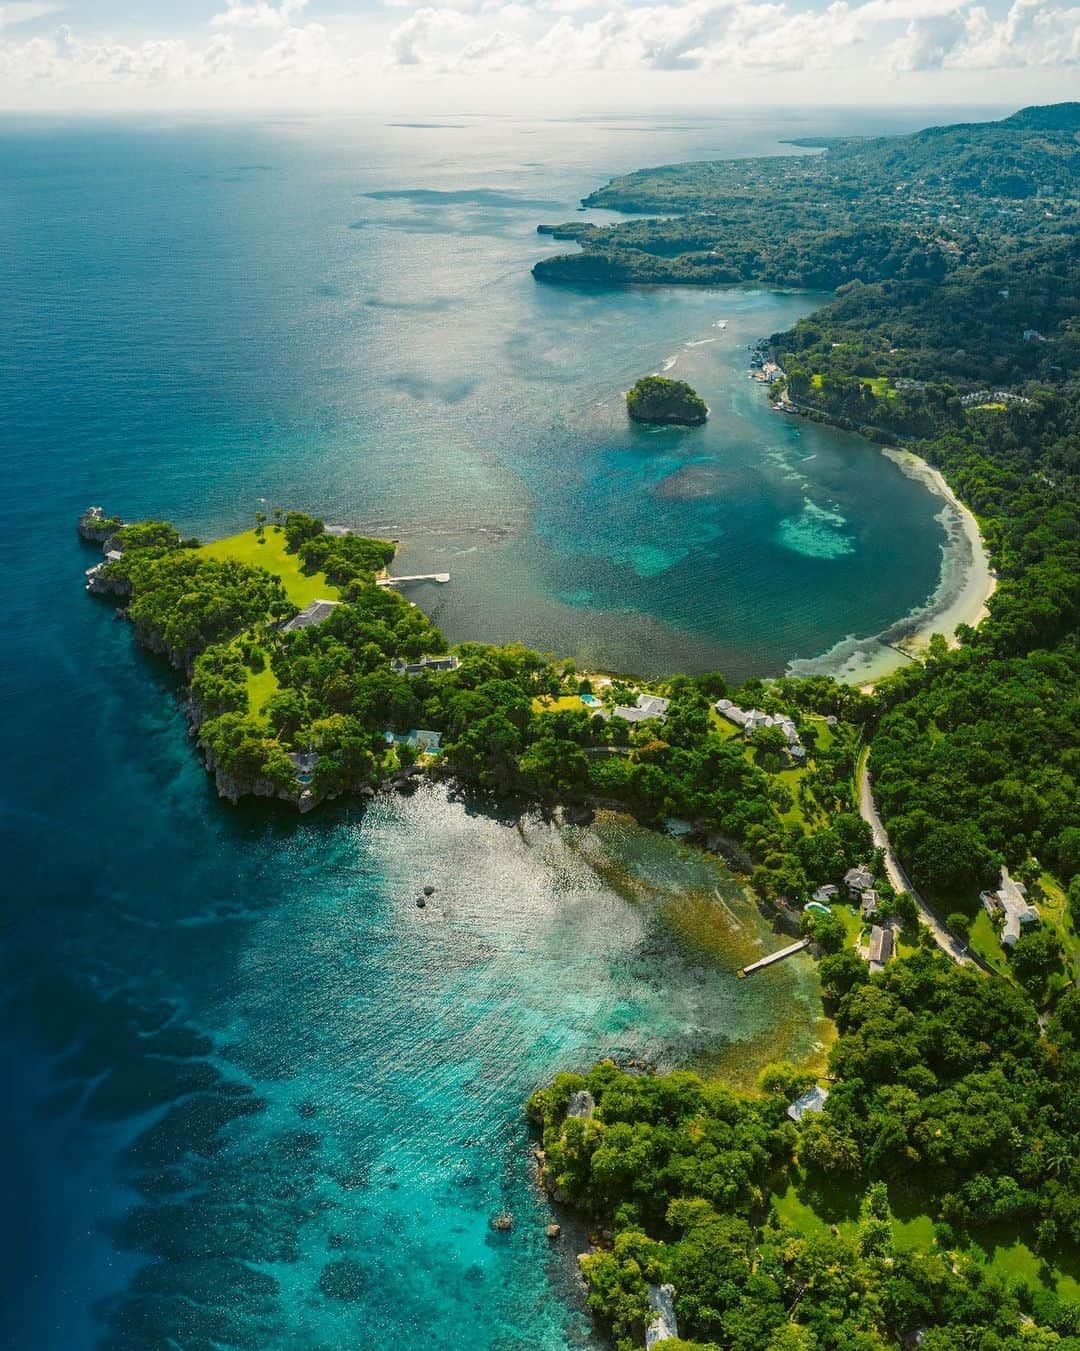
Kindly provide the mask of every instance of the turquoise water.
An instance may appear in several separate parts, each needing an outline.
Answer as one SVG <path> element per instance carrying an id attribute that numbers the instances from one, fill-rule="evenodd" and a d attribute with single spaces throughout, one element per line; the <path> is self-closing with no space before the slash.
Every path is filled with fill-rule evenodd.
<path id="1" fill-rule="evenodd" d="M 133 516 L 160 512 L 205 535 L 242 526 L 263 497 L 403 535 L 403 563 L 450 560 L 451 586 L 425 596 L 454 636 L 517 637 L 609 664 L 768 670 L 894 619 L 933 589 L 940 541 L 932 500 L 865 445 L 775 417 L 745 378 L 743 344 L 811 309 L 812 299 L 750 292 L 578 294 L 536 287 L 527 269 L 546 248 L 535 221 L 567 217 L 579 196 L 611 174 L 659 160 L 776 149 L 777 136 L 835 129 L 826 121 L 763 117 L 722 122 L 486 122 L 462 131 L 282 119 L 272 124 L 42 122 L 0 126 L 0 422 L 5 473 L 0 550 L 8 597 L 0 700 L 4 858 L 0 1053 L 9 1109 L 0 1118 L 5 1177 L 0 1344 L 17 1348 L 348 1347 L 369 1336 L 404 1347 L 573 1348 L 589 1335 L 569 1284 L 573 1244 L 548 1249 L 545 1208 L 531 1190 L 521 1100 L 556 1070 L 610 1052 L 706 1063 L 739 1078 L 762 1058 L 810 1053 L 817 1034 L 814 971 L 801 959 L 742 983 L 733 970 L 771 939 L 721 868 L 614 821 L 582 835 L 429 794 L 299 822 L 289 813 L 223 808 L 193 757 L 170 674 L 132 648 L 130 632 L 84 595 L 74 517 L 91 500 Z M 705 432 L 652 434 L 625 426 L 618 390 L 673 357 L 714 408 Z M 508 1237 L 490 1231 L 490 1215 L 505 1207 L 517 1218 Z M 713 888 L 729 896 L 741 928 L 725 928 Z M 419 912 L 414 892 L 430 880 L 437 900 Z"/>

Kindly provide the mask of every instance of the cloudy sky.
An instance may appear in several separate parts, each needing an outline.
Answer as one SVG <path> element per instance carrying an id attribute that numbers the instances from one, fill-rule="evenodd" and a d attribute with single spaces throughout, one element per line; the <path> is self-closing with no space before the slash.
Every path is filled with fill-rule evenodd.
<path id="1" fill-rule="evenodd" d="M 52 0 L 0 0 L 0 106 L 11 108 L 343 107 L 427 111 L 537 110 L 724 105 L 728 103 L 1028 103 L 1080 97 L 1080 7 L 1067 0 L 608 0 L 472 0 L 419 4 L 412 0 Z"/>

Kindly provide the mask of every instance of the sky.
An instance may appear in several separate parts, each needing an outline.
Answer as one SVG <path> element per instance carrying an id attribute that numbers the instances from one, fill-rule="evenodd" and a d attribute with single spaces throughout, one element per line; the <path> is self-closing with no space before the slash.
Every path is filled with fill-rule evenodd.
<path id="1" fill-rule="evenodd" d="M 576 111 L 764 104 L 1031 104 L 1080 97 L 1080 7 L 1067 0 L 610 0 L 466 0 L 418 4 L 413 0 L 9 0 L 0 0 L 0 108 L 35 110 L 331 108 L 399 112 Z"/>

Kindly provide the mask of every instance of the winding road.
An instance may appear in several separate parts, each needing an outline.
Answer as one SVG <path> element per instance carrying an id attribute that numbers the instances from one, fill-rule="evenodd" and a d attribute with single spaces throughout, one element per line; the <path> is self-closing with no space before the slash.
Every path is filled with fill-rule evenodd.
<path id="1" fill-rule="evenodd" d="M 959 964 L 970 964 L 971 958 L 963 947 L 941 923 L 910 881 L 891 845 L 889 838 L 874 801 L 869 770 L 869 750 L 861 758 L 858 774 L 859 808 L 861 816 L 871 827 L 874 845 L 883 850 L 886 874 L 897 892 L 906 891 L 911 895 L 918 911 L 920 923 L 928 927 L 940 948 Z"/>

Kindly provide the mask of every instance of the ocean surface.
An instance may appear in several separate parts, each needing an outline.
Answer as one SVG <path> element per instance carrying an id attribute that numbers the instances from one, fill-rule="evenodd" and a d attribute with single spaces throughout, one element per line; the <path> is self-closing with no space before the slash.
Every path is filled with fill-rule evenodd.
<path id="1" fill-rule="evenodd" d="M 170 672 L 134 649 L 128 629 L 85 595 L 74 518 L 91 501 L 132 518 L 160 514 L 205 537 L 245 527 L 265 499 L 402 538 L 401 564 L 450 570 L 451 584 L 414 593 L 455 638 L 519 639 L 609 667 L 769 673 L 885 626 L 926 601 L 942 570 L 941 504 L 868 445 L 773 415 L 746 374 L 746 344 L 813 310 L 815 297 L 748 291 L 577 292 L 537 286 L 528 269 L 550 247 L 534 226 L 572 216 L 579 197 L 610 176 L 644 164 L 711 155 L 774 153 L 785 135 L 911 128 L 915 117 L 879 113 L 534 122 L 450 117 L 440 126 L 364 121 L 0 122 L 0 552 L 8 593 L 0 693 L 3 847 L 0 1149 L 6 1185 L 0 1240 L 0 1346 L 18 1348 L 352 1347 L 360 1343 L 551 1351 L 590 1343 L 573 1283 L 573 1242 L 547 1244 L 548 1211 L 531 1184 L 522 1100 L 553 1073 L 607 1053 L 702 1065 L 744 1081 L 764 1059 L 812 1055 L 821 1034 L 814 969 L 801 958 L 742 983 L 734 970 L 775 941 L 724 868 L 613 817 L 584 832 L 513 819 L 438 791 L 310 818 L 220 805 L 193 756 Z M 693 381 L 713 409 L 705 430 L 649 432 L 627 426 L 619 393 L 642 373 L 666 368 Z M 489 1228 L 500 1209 L 516 1216 L 509 1235 Z M 413 898 L 427 882 L 438 890 L 423 912 Z"/>

